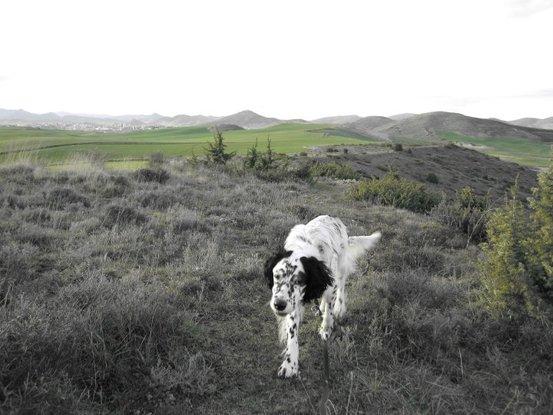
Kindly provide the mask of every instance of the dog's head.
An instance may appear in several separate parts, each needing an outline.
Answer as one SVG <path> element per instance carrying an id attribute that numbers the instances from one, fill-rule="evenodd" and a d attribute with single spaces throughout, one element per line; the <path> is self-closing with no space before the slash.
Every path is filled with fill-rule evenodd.
<path id="1" fill-rule="evenodd" d="M 265 262 L 264 276 L 268 285 L 272 290 L 272 297 L 270 303 L 271 308 L 275 314 L 282 316 L 290 313 L 295 309 L 297 304 L 302 301 L 305 303 L 317 298 L 320 298 L 328 286 L 332 284 L 332 277 L 330 271 L 323 262 L 312 256 L 309 257 L 293 255 L 292 251 L 279 251 Z"/>

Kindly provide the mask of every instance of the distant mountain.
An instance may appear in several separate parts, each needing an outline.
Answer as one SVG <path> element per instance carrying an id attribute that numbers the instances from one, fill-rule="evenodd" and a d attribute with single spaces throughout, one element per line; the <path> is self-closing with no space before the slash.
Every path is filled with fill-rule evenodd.
<path id="1" fill-rule="evenodd" d="M 249 110 L 245 110 L 225 117 L 220 118 L 211 123 L 215 125 L 222 124 L 227 124 L 236 125 L 246 129 L 253 129 L 264 128 L 282 123 L 285 121 L 274 118 L 270 118 L 262 116 L 254 112 Z"/>
<path id="2" fill-rule="evenodd" d="M 325 117 L 317 119 L 311 121 L 312 123 L 327 124 L 342 124 L 351 123 L 361 119 L 361 117 L 357 115 L 345 115 L 341 116 L 333 116 Z"/>
<path id="3" fill-rule="evenodd" d="M 402 114 L 398 114 L 388 117 L 389 118 L 396 121 L 399 121 L 404 120 L 415 116 L 418 114 L 410 113 L 400 113 Z"/>
<path id="4" fill-rule="evenodd" d="M 367 117 L 366 124 L 361 123 L 364 119 L 342 127 L 357 133 L 361 133 L 368 137 L 383 139 L 406 138 L 426 140 L 440 138 L 441 133 L 452 132 L 468 136 L 483 137 L 517 137 L 543 141 L 553 141 L 553 131 L 517 126 L 496 120 L 475 118 L 456 113 L 444 112 L 431 112 L 413 116 L 399 121 L 390 120 L 391 122 L 385 123 L 386 117 Z"/>
<path id="5" fill-rule="evenodd" d="M 220 117 L 209 116 L 199 115 L 190 115 L 180 114 L 170 118 L 166 117 L 166 118 L 163 122 L 164 125 L 169 126 L 193 126 L 209 124 L 219 119 Z"/>
<path id="6" fill-rule="evenodd" d="M 507 122 L 510 124 L 534 128 L 549 129 L 553 129 L 553 117 L 543 119 L 535 118 L 523 118 Z"/>
<path id="7" fill-rule="evenodd" d="M 369 116 L 367 117 L 361 118 L 356 121 L 349 123 L 343 125 L 344 128 L 350 131 L 364 135 L 369 136 L 374 135 L 374 131 L 381 127 L 388 125 L 392 125 L 396 122 L 390 118 L 379 116 Z M 389 138 L 383 136 L 381 137 L 378 138 Z"/>

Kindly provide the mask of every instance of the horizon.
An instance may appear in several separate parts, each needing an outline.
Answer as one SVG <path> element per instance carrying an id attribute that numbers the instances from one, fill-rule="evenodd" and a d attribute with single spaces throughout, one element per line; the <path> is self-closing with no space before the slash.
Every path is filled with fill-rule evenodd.
<path id="1" fill-rule="evenodd" d="M 437 112 L 454 113 L 469 117 L 496 120 L 504 122 L 509 122 L 527 118 L 544 119 L 553 117 L 553 115 L 540 118 L 530 116 L 520 117 L 516 119 L 501 119 L 497 117 L 480 117 L 470 114 L 453 111 L 446 111 L 440 110 L 417 113 L 406 111 L 393 114 L 371 114 L 367 115 L 359 114 L 329 114 L 318 118 L 294 117 L 286 119 L 275 117 L 270 114 L 263 114 L 254 110 L 246 109 L 230 114 L 215 115 L 211 114 L 189 113 L 190 114 L 180 113 L 172 115 L 163 114 L 159 112 L 145 113 L 128 113 L 109 114 L 77 113 L 65 111 L 48 111 L 39 113 L 35 113 L 22 108 L 12 109 L 14 108 L 4 108 L 0 107 L 0 110 L 13 111 L 24 111 L 29 113 L 38 115 L 53 114 L 61 117 L 66 116 L 77 116 L 102 119 L 107 119 L 119 117 L 146 116 L 151 116 L 156 115 L 169 118 L 183 115 L 192 117 L 203 116 L 217 118 L 222 118 L 245 112 L 251 112 L 265 118 L 276 118 L 280 121 L 290 121 L 299 120 L 311 122 L 324 118 L 356 116 L 362 118 L 374 116 L 380 116 L 390 118 L 401 115 L 409 114 L 414 116 Z"/>
<path id="2" fill-rule="evenodd" d="M 0 73 L 0 108 L 20 108 L 33 113 L 64 112 L 87 115 L 162 114 L 168 116 L 196 114 L 223 116 L 251 108 L 257 113 L 281 119 L 300 118 L 310 120 L 340 114 L 377 115 L 442 111 L 459 113 L 475 117 L 513 120 L 526 117 L 545 118 L 553 116 L 553 54 L 549 53 L 553 37 L 553 0 L 492 0 L 483 4 L 475 0 L 453 3 L 428 0 L 414 4 L 406 0 L 366 3 L 353 0 L 340 3 L 306 1 L 258 2 L 242 0 L 230 4 L 216 0 L 187 3 L 164 1 L 155 5 L 139 2 L 81 2 L 77 5 L 67 0 L 45 3 L 34 0 L 5 4 L 5 14 L 10 17 L 0 28 L 0 36 L 11 41 L 4 44 L 4 60 Z"/>

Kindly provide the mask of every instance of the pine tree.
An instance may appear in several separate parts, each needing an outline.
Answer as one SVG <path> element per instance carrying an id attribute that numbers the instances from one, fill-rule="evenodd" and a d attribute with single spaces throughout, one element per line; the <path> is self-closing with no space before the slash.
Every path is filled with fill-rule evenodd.
<path id="1" fill-rule="evenodd" d="M 235 152 L 230 153 L 226 153 L 225 149 L 224 138 L 221 132 L 217 128 L 213 135 L 213 142 L 208 144 L 209 147 L 206 150 L 207 160 L 212 163 L 217 164 L 224 164 L 234 156 Z"/>

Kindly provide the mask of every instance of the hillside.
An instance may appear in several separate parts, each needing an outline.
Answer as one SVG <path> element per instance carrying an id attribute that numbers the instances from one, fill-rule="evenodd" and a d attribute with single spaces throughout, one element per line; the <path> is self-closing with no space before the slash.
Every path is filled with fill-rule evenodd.
<path id="1" fill-rule="evenodd" d="M 333 116 L 325 117 L 313 120 L 310 122 L 321 124 L 344 124 L 354 122 L 360 119 L 361 119 L 361 117 L 357 115 L 345 115 L 341 116 Z"/>
<path id="2" fill-rule="evenodd" d="M 274 118 L 268 118 L 260 115 L 254 112 L 249 110 L 245 110 L 225 117 L 220 118 L 213 122 L 212 124 L 216 125 L 221 124 L 226 124 L 237 125 L 243 128 L 248 129 L 256 129 L 269 127 L 283 122 L 284 121 Z"/>
<path id="3" fill-rule="evenodd" d="M 548 118 L 541 119 L 537 118 L 523 118 L 511 121 L 508 121 L 510 124 L 534 128 L 545 129 L 549 129 L 553 130 L 553 116 Z"/>
<path id="4" fill-rule="evenodd" d="M 394 124 L 394 120 L 386 117 L 378 116 L 368 116 L 353 122 L 345 124 L 341 127 L 347 130 L 367 136 L 379 138 L 389 138 L 377 135 L 376 135 L 375 131 L 380 128 L 384 126 Z"/>
<path id="5" fill-rule="evenodd" d="M 476 194 L 483 196 L 488 194 L 494 200 L 502 199 L 517 177 L 520 191 L 524 198 L 531 196 L 531 188 L 536 185 L 536 172 L 532 169 L 517 164 L 504 161 L 477 151 L 452 145 L 427 146 L 415 147 L 407 151 L 368 151 L 362 147 L 354 147 L 350 146 L 347 154 L 330 154 L 320 161 L 331 160 L 350 165 L 355 171 L 366 177 L 381 177 L 391 170 L 406 178 L 424 183 L 430 189 L 439 193 L 443 192 L 450 195 L 465 186 L 469 186 L 474 189 Z M 434 183 L 427 180 L 429 173 L 434 174 L 439 182 Z"/>
<path id="6" fill-rule="evenodd" d="M 267 304 L 271 295 L 261 276 L 264 260 L 282 245 L 289 228 L 324 213 L 341 217 L 351 235 L 365 235 L 379 229 L 383 235 L 380 243 L 360 265 L 360 272 L 348 280 L 348 318 L 342 322 L 342 335 L 329 341 L 330 384 L 328 414 L 400 413 L 491 414 L 550 413 L 553 406 L 552 358 L 553 332 L 538 320 L 493 316 L 479 302 L 484 291 L 476 262 L 483 255 L 477 245 L 467 244 L 466 235 L 437 221 L 435 217 L 349 199 L 350 182 L 329 179 L 310 182 L 292 177 L 268 180 L 230 168 L 209 168 L 175 159 L 152 170 L 112 173 L 100 167 L 55 173 L 29 163 L 0 167 L 0 269 L 2 273 L 0 327 L 0 413 L 272 414 L 315 414 L 324 391 L 322 348 L 317 332 L 320 319 L 307 307 L 300 333 L 301 378 L 287 381 L 276 378 L 282 349 L 277 340 L 277 324 Z M 430 159 L 425 170 L 448 169 L 445 163 Z M 458 175 L 461 186 L 467 175 Z"/>
<path id="7" fill-rule="evenodd" d="M 516 126 L 503 122 L 490 119 L 484 119 L 466 116 L 461 114 L 445 112 L 432 112 L 412 116 L 407 118 L 380 125 L 374 125 L 370 122 L 360 128 L 350 125 L 343 126 L 358 133 L 362 133 L 368 137 L 383 139 L 411 139 L 431 141 L 440 139 L 443 133 L 451 132 L 467 136 L 492 138 L 499 137 L 511 137 L 524 138 L 529 140 L 553 142 L 553 131 Z"/>

